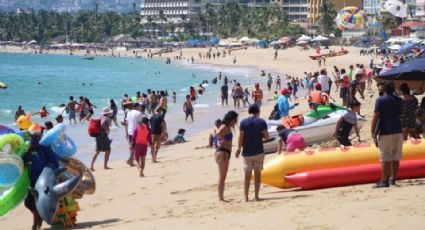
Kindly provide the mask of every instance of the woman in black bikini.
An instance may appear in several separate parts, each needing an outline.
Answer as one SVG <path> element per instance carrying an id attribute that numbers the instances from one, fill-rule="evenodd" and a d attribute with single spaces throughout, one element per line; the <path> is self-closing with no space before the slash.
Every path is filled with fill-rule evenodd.
<path id="1" fill-rule="evenodd" d="M 237 122 L 238 120 L 238 114 L 234 111 L 228 111 L 225 115 L 222 121 L 222 125 L 220 127 L 217 132 L 217 137 L 218 141 L 215 155 L 215 159 L 217 163 L 219 170 L 218 194 L 220 202 L 228 202 L 224 198 L 224 194 L 225 182 L 229 166 L 229 162 L 231 154 L 232 149 L 232 145 L 233 135 L 232 130 Z"/>

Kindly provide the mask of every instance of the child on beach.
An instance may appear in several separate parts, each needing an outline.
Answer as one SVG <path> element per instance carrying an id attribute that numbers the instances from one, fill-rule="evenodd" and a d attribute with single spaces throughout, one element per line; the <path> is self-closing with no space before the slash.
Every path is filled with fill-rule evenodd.
<path id="1" fill-rule="evenodd" d="M 357 125 L 357 113 L 360 113 L 360 108 L 361 104 L 358 102 L 351 102 L 349 106 L 350 108 L 346 114 L 342 117 L 340 119 L 337 123 L 333 136 L 336 137 L 340 144 L 340 145 L 347 146 L 351 146 L 352 144 L 349 139 L 350 133 L 353 127 L 354 127 L 359 142 L 361 142 L 360 136 L 359 129 Z"/>
<path id="2" fill-rule="evenodd" d="M 190 95 L 186 95 L 186 100 L 183 105 L 183 112 L 184 110 L 186 117 L 185 115 L 185 119 L 186 123 L 189 116 L 190 116 L 192 121 L 193 122 L 194 122 L 194 118 L 193 113 L 194 111 L 191 99 L 191 97 Z"/>
<path id="3" fill-rule="evenodd" d="M 139 121 L 139 125 L 135 130 L 132 136 L 133 140 L 132 141 L 132 147 L 135 159 L 136 159 L 137 166 L 139 170 L 139 175 L 140 177 L 144 177 L 145 159 L 147 153 L 148 147 L 152 145 L 151 132 L 149 126 L 149 119 L 145 117 L 144 117 L 140 120 Z"/>
<path id="4" fill-rule="evenodd" d="M 175 104 L 176 102 L 176 93 L 174 90 L 172 94 L 173 103 Z"/>

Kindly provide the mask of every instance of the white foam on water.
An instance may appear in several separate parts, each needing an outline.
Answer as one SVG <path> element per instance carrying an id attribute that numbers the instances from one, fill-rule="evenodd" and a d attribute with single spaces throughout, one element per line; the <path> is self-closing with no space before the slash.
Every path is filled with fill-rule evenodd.
<path id="1" fill-rule="evenodd" d="M 196 108 L 209 108 L 212 107 L 208 104 L 194 104 L 193 107 Z"/>

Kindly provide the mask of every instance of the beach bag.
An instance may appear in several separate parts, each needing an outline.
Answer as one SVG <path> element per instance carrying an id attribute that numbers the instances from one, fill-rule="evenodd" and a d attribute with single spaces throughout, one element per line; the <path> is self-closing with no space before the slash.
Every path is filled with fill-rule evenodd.
<path id="1" fill-rule="evenodd" d="M 89 136 L 94 137 L 99 137 L 101 134 L 101 120 L 99 119 L 90 119 L 88 126 L 88 132 Z"/>

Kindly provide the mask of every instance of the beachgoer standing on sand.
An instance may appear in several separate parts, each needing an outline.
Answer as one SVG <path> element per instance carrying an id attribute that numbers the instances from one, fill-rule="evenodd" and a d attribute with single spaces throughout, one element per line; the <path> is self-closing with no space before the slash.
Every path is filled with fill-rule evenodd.
<path id="1" fill-rule="evenodd" d="M 78 123 L 76 121 L 76 105 L 80 105 L 74 100 L 73 96 L 70 96 L 69 99 L 69 101 L 67 105 L 64 110 L 67 111 L 70 124 L 72 124 L 72 120 L 74 120 L 74 124 Z"/>
<path id="2" fill-rule="evenodd" d="M 244 95 L 243 104 L 245 108 L 247 104 L 249 107 L 250 105 L 249 99 L 251 94 L 250 93 L 248 89 L 249 88 L 245 88 L 244 93 Z"/>
<path id="3" fill-rule="evenodd" d="M 163 110 L 163 117 L 165 120 L 165 114 L 167 113 L 168 107 L 168 100 L 166 96 L 164 91 L 160 91 L 160 96 L 159 105 Z"/>
<path id="4" fill-rule="evenodd" d="M 248 195 L 249 191 L 250 183 L 253 171 L 254 171 L 255 181 L 255 200 L 258 201 L 260 200 L 259 196 L 259 192 L 261 181 L 261 172 L 263 168 L 264 159 L 265 157 L 263 145 L 263 140 L 269 139 L 269 135 L 267 129 L 267 124 L 263 119 L 259 118 L 260 110 L 258 106 L 254 104 L 255 105 L 251 105 L 248 111 L 251 116 L 241 121 L 240 126 L 240 134 L 238 144 L 238 148 L 236 152 L 236 158 L 238 158 L 241 153 L 244 158 L 244 169 L 245 173 L 244 182 L 244 193 L 245 201 L 248 202 L 250 197 Z"/>
<path id="5" fill-rule="evenodd" d="M 113 111 L 112 118 L 111 118 L 116 127 L 119 127 L 117 120 L 118 108 L 118 107 L 113 99 L 110 99 L 110 109 Z"/>
<path id="6" fill-rule="evenodd" d="M 342 100 L 343 107 L 344 106 L 348 106 L 349 94 L 350 81 L 349 77 L 346 73 L 345 69 L 341 69 L 340 73 L 341 73 L 340 81 L 339 86 L 340 84 L 340 97 Z"/>
<path id="7" fill-rule="evenodd" d="M 142 119 L 137 122 L 139 122 L 139 126 L 135 129 L 133 134 L 132 137 L 132 146 L 137 165 L 139 169 L 139 175 L 140 177 L 144 177 L 145 159 L 147 154 L 148 146 L 152 146 L 152 140 L 151 133 L 149 125 L 149 119 L 145 117 L 142 118 Z"/>
<path id="8" fill-rule="evenodd" d="M 410 90 L 409 86 L 405 83 L 404 83 L 400 85 L 399 89 L 401 93 L 402 99 L 402 112 L 400 118 L 401 118 L 401 122 L 403 135 L 403 140 L 407 140 L 409 136 L 416 139 L 420 137 L 415 133 L 416 119 L 415 113 L 418 107 L 419 102 L 418 101 L 416 97 L 410 94 Z"/>
<path id="9" fill-rule="evenodd" d="M 291 106 L 288 101 L 289 95 L 290 97 L 290 92 L 287 88 L 283 88 L 281 91 L 281 95 L 278 99 L 277 102 L 279 113 L 279 117 L 281 118 L 289 116 L 289 110 L 291 110 L 296 106 L 298 106 L 298 103 L 295 103 L 295 104 Z"/>
<path id="10" fill-rule="evenodd" d="M 232 148 L 232 144 L 233 136 L 232 130 L 238 122 L 238 114 L 234 111 L 228 111 L 225 115 L 222 121 L 221 120 L 221 125 L 218 129 L 216 133 L 217 142 L 217 146 L 215 154 L 215 160 L 218 166 L 219 172 L 219 177 L 217 190 L 218 192 L 219 202 L 228 202 L 224 198 L 225 182 L 227 175 Z"/>
<path id="11" fill-rule="evenodd" d="M 224 81 L 224 85 L 222 86 L 221 87 L 221 103 L 223 107 L 224 105 L 225 103 L 227 107 L 228 105 L 228 93 L 229 89 L 228 88 L 227 81 Z"/>
<path id="12" fill-rule="evenodd" d="M 272 83 L 273 82 L 271 74 L 269 73 L 267 77 L 268 78 L 267 83 L 268 92 L 269 91 L 271 91 Z"/>
<path id="13" fill-rule="evenodd" d="M 351 146 L 352 144 L 349 138 L 349 137 L 353 127 L 358 138 L 358 140 L 359 144 L 361 141 L 359 129 L 357 125 L 357 116 L 360 112 L 360 108 L 361 104 L 358 102 L 354 102 L 349 105 L 350 108 L 345 115 L 342 116 L 337 123 L 333 137 L 337 138 L 338 141 L 340 145 L 347 146 Z"/>
<path id="14" fill-rule="evenodd" d="M 279 74 L 276 78 L 276 90 L 280 90 L 281 88 L 281 80 Z"/>
<path id="15" fill-rule="evenodd" d="M 278 54 L 278 50 L 276 50 L 274 54 L 274 60 L 277 60 Z"/>
<path id="16" fill-rule="evenodd" d="M 156 110 L 157 114 L 152 115 L 150 119 L 151 130 L 152 134 L 152 146 L 151 150 L 152 160 L 153 163 L 157 163 L 157 159 L 158 151 L 159 151 L 162 140 L 162 138 L 166 131 L 166 124 L 162 114 L 164 110 L 160 107 Z"/>
<path id="17" fill-rule="evenodd" d="M 244 99 L 244 93 L 243 89 L 240 84 L 241 83 L 237 83 L 235 87 L 234 94 L 235 94 L 236 102 L 236 108 L 240 108 L 241 101 Z"/>
<path id="18" fill-rule="evenodd" d="M 149 110 L 149 114 L 154 114 L 157 106 L 158 104 L 157 97 L 155 91 L 152 91 L 149 98 L 150 105 Z"/>
<path id="19" fill-rule="evenodd" d="M 330 83 L 329 85 L 330 79 L 328 75 L 327 77 L 327 72 L 326 68 L 322 68 L 320 71 L 320 75 L 318 76 L 317 81 L 320 83 L 322 91 L 323 92 L 328 93 L 326 94 L 330 95 Z"/>
<path id="20" fill-rule="evenodd" d="M 57 156 L 53 152 L 50 147 L 46 147 L 39 144 L 42 136 L 42 130 L 39 124 L 35 123 L 30 126 L 28 130 L 30 138 L 30 145 L 27 151 L 24 153 L 23 158 L 24 164 L 28 167 L 29 171 L 30 185 L 33 189 L 37 181 L 44 168 L 49 164 L 56 168 L 59 167 Z M 25 203 L 25 207 L 31 211 L 33 215 L 33 224 L 32 229 L 41 229 L 43 221 L 38 212 L 36 206 L 36 198 L 32 193 L 28 193 L 24 203 Z"/>
<path id="21" fill-rule="evenodd" d="M 192 103 L 190 99 L 190 95 L 186 95 L 186 99 L 183 105 L 183 110 L 185 113 L 185 121 L 187 122 L 188 117 L 190 116 L 193 123 L 194 121 L 194 114 L 193 116 L 194 111 Z"/>
<path id="22" fill-rule="evenodd" d="M 133 138 L 132 136 L 134 132 L 138 125 L 138 122 L 143 118 L 143 114 L 140 112 L 141 106 L 139 103 L 133 103 L 130 111 L 128 112 L 126 120 L 127 125 L 126 130 L 126 139 L 128 140 L 129 146 L 129 150 L 130 152 L 129 157 L 127 161 L 127 165 L 134 166 L 134 161 L 133 163 L 134 157 L 133 148 L 133 144 L 132 142 Z"/>
<path id="23" fill-rule="evenodd" d="M 90 170 L 95 172 L 94 168 L 94 164 L 100 152 L 105 152 L 104 163 L 104 169 L 110 169 L 107 165 L 108 163 L 111 151 L 111 144 L 112 140 L 108 136 L 110 131 L 111 117 L 113 113 L 113 111 L 108 107 L 103 109 L 102 116 L 100 117 L 101 127 L 101 131 L 100 136 L 99 136 L 95 138 L 96 142 L 96 149 L 95 154 L 92 159 L 91 164 Z"/>
<path id="24" fill-rule="evenodd" d="M 259 83 L 255 83 L 255 87 L 254 90 L 253 90 L 251 95 L 254 102 L 254 104 L 258 105 L 259 109 L 261 107 L 263 98 L 263 92 L 260 88 L 260 84 Z"/>
<path id="25" fill-rule="evenodd" d="M 26 115 L 24 109 L 23 111 L 22 106 L 19 105 L 17 111 L 15 113 L 15 121 L 22 115 Z"/>
<path id="26" fill-rule="evenodd" d="M 380 155 L 382 171 L 382 179 L 374 186 L 375 188 L 388 187 L 391 185 L 395 185 L 400 161 L 402 157 L 402 153 L 403 139 L 400 115 L 402 111 L 402 99 L 394 94 L 395 90 L 394 84 L 392 83 L 386 83 L 384 87 L 384 95 L 379 97 L 376 101 L 374 114 L 371 127 L 371 136 L 377 143 Z"/>

